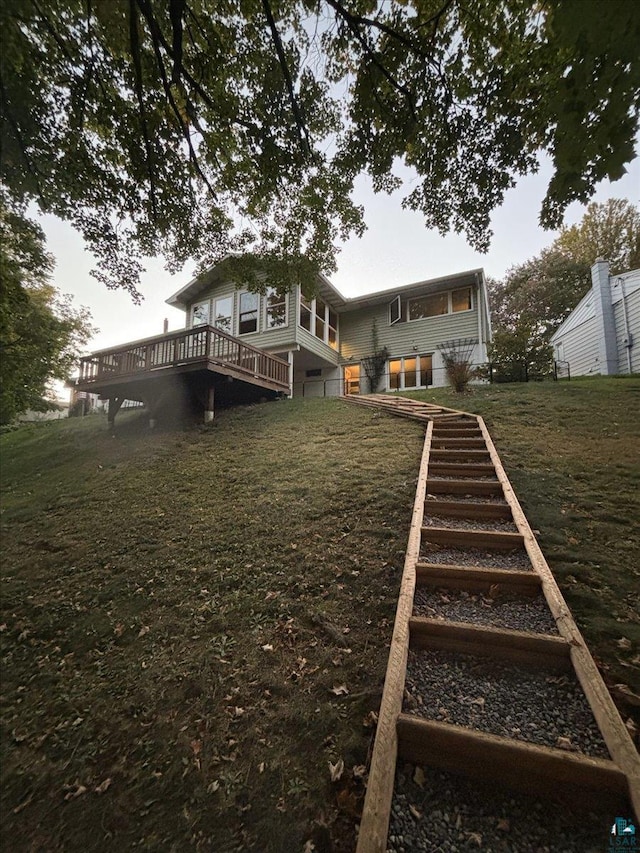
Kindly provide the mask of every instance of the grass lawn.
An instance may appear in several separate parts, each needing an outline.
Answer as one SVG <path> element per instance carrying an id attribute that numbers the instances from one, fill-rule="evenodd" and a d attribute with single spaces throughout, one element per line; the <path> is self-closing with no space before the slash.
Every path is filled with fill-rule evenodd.
<path id="1" fill-rule="evenodd" d="M 28 426 L 2 436 L 2 677 L 0 715 L 4 847 L 13 851 L 210 850 L 302 851 L 310 839 L 318 851 L 352 851 L 375 710 L 379 702 L 422 445 L 420 425 L 331 399 L 266 404 L 221 413 L 213 427 L 149 433 L 137 414 L 120 414 L 118 437 L 111 438 L 101 417 Z M 640 379 L 593 380 L 477 388 L 462 398 L 444 390 L 412 395 L 483 414 L 519 497 L 576 618 L 609 681 L 640 694 L 639 540 L 640 434 Z M 344 761 L 342 776 L 332 783 L 328 767 Z"/>

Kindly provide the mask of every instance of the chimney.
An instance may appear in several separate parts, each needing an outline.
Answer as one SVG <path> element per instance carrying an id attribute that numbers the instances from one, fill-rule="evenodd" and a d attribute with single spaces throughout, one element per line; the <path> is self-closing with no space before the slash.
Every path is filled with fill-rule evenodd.
<path id="1" fill-rule="evenodd" d="M 167 334 L 168 332 L 168 318 L 165 318 L 163 322 L 163 334 Z"/>
<path id="2" fill-rule="evenodd" d="M 598 258 L 591 269 L 597 334 L 598 336 L 600 373 L 604 375 L 610 375 L 618 373 L 618 359 L 615 323 L 611 292 L 608 261 Z"/>

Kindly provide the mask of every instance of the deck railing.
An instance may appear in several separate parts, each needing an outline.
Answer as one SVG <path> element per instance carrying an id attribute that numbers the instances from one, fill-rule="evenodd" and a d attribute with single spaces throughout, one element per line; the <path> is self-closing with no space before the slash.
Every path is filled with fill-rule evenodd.
<path id="1" fill-rule="evenodd" d="M 81 359 L 79 384 L 91 383 L 132 376 L 166 368 L 203 361 L 231 365 L 248 376 L 280 384 L 286 389 L 289 384 L 289 364 L 283 360 L 211 326 L 199 326 L 193 329 L 185 330 L 119 347 L 94 353 Z"/>

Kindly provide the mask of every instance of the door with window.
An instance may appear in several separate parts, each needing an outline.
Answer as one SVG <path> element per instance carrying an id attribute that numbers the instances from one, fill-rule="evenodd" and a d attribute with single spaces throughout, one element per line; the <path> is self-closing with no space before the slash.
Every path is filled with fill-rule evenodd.
<path id="1" fill-rule="evenodd" d="M 345 395 L 356 395 L 360 393 L 360 364 L 346 366 L 344 369 L 344 391 Z"/>

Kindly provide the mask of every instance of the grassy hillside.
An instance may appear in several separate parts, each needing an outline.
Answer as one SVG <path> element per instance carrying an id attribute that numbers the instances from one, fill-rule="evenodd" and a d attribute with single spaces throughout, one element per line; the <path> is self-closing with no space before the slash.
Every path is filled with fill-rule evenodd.
<path id="1" fill-rule="evenodd" d="M 6 847 L 15 850 L 302 850 L 310 838 L 318 850 L 352 851 L 362 782 L 386 660 L 422 442 L 420 426 L 333 400 L 281 402 L 224 412 L 210 429 L 148 433 L 138 415 L 121 415 L 118 437 L 110 438 L 100 417 L 25 427 L 2 436 L 2 706 L 2 806 Z M 611 681 L 639 694 L 639 591 L 640 381 L 633 379 L 482 388 L 461 399 L 444 390 L 419 396 L 481 413 L 486 420 L 523 505 L 579 623 Z M 342 778 L 331 783 L 329 766 L 344 761 Z"/>

